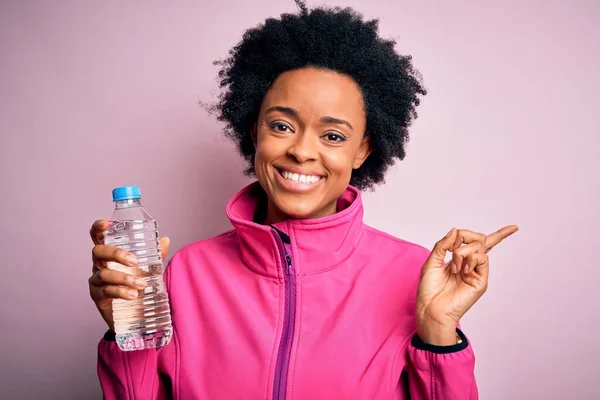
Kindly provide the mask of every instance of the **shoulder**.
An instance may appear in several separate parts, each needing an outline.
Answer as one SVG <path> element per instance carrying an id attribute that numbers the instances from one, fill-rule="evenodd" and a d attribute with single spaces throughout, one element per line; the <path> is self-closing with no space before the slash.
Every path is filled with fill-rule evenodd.
<path id="1" fill-rule="evenodd" d="M 177 251 L 170 260 L 168 269 L 177 271 L 189 265 L 198 266 L 204 265 L 209 261 L 211 257 L 221 257 L 225 255 L 233 253 L 237 254 L 238 244 L 237 233 L 232 229 L 210 238 L 205 239 L 190 243 Z"/>
<path id="2" fill-rule="evenodd" d="M 205 250 L 223 247 L 227 247 L 237 243 L 237 233 L 232 229 L 215 236 L 193 242 L 179 249 L 174 256 L 184 257 L 185 256 L 192 256 Z"/>
<path id="3" fill-rule="evenodd" d="M 413 260 L 422 264 L 425 259 L 429 256 L 430 250 L 420 245 L 394 236 L 369 226 L 366 226 L 366 241 L 368 246 L 382 255 L 388 255 L 394 257 L 401 257 L 405 260 Z"/>
<path id="4" fill-rule="evenodd" d="M 373 276 L 382 277 L 375 280 L 378 294 L 384 297 L 392 307 L 400 315 L 404 315 L 411 319 L 414 314 L 414 308 L 423 265 L 430 254 L 429 250 L 418 244 L 394 236 L 366 225 L 366 230 L 361 247 L 363 256 L 369 260 L 368 268 Z"/>

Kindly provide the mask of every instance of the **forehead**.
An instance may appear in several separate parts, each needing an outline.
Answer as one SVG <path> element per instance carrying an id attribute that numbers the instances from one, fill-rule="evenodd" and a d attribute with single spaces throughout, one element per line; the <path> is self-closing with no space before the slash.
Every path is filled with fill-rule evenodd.
<path id="1" fill-rule="evenodd" d="M 275 106 L 284 106 L 296 109 L 300 115 L 311 114 L 319 117 L 326 115 L 337 117 L 343 117 L 356 120 L 364 117 L 364 108 L 362 94 L 356 82 L 348 76 L 327 70 L 312 68 L 305 68 L 299 70 L 287 71 L 279 76 L 266 94 L 263 103 L 263 110 Z"/>

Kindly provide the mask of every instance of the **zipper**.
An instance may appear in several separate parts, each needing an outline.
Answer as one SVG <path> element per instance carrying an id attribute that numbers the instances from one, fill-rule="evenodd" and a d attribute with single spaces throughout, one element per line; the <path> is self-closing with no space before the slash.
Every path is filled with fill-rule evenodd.
<path id="1" fill-rule="evenodd" d="M 272 227 L 281 259 L 281 263 L 284 274 L 285 305 L 283 327 L 278 352 L 276 364 L 273 391 L 273 400 L 281 400 L 285 399 L 287 387 L 287 382 L 295 322 L 296 292 L 296 283 L 290 241 L 288 235 Z"/>

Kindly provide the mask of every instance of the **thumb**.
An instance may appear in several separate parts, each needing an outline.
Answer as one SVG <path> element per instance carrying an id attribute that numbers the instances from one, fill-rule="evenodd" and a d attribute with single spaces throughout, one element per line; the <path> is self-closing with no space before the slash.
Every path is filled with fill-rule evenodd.
<path id="1" fill-rule="evenodd" d="M 170 238 L 165 236 L 160 238 L 159 239 L 160 246 L 161 250 L 162 260 L 166 260 L 170 245 Z"/>
<path id="2" fill-rule="evenodd" d="M 444 261 L 447 251 L 449 251 L 455 243 L 458 232 L 456 228 L 452 228 L 446 235 L 445 237 L 440 240 L 436 243 L 427 260 L 425 264 L 426 267 L 441 267 L 444 265 Z"/>

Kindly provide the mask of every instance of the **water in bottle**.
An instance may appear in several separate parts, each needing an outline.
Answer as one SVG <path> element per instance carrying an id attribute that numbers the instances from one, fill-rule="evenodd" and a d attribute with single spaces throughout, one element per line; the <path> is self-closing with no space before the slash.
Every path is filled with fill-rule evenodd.
<path id="1" fill-rule="evenodd" d="M 135 255 L 139 261 L 136 267 L 130 267 L 114 262 L 107 263 L 109 268 L 145 279 L 147 286 L 138 292 L 138 298 L 134 300 L 113 299 L 113 317 L 117 344 L 123 351 L 138 350 L 160 347 L 169 343 L 172 335 L 172 330 L 169 303 L 163 278 L 164 266 L 158 239 L 158 224 L 146 211 L 142 206 L 140 189 L 136 186 L 114 188 L 113 197 L 115 208 L 105 235 L 105 244 L 122 248 Z"/>

